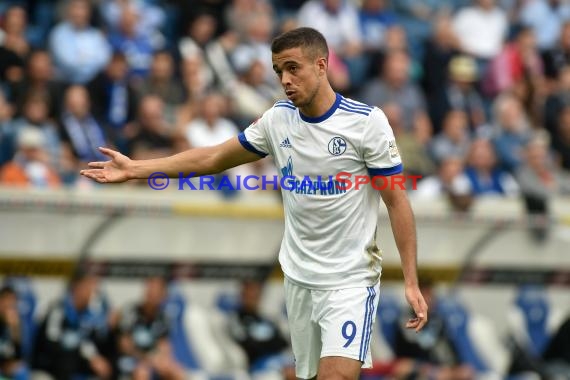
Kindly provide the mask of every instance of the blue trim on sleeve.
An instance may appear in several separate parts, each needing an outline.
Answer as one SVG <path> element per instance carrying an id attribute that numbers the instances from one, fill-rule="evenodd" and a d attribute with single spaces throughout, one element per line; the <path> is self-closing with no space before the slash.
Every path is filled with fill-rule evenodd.
<path id="1" fill-rule="evenodd" d="M 255 153 L 261 156 L 261 157 L 265 157 L 269 154 L 260 151 L 255 148 L 247 139 L 243 131 L 239 133 L 238 138 L 242 146 L 249 151 L 253 153 Z"/>
<path id="2" fill-rule="evenodd" d="M 388 176 L 402 173 L 403 169 L 403 164 L 399 164 L 393 167 L 387 168 L 367 168 L 368 171 L 371 176 Z"/>
<path id="3" fill-rule="evenodd" d="M 309 123 L 319 123 L 324 121 L 330 117 L 335 112 L 339 105 L 342 98 L 341 94 L 336 93 L 336 99 L 334 103 L 328 111 L 324 114 L 318 117 L 312 117 L 306 116 L 299 112 L 299 114 L 302 120 Z"/>

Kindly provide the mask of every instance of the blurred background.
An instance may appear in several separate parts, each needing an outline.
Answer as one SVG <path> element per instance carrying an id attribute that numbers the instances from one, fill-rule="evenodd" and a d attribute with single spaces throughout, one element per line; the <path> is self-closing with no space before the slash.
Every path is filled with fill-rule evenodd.
<path id="1" fill-rule="evenodd" d="M 399 259 L 383 205 L 379 211 L 379 244 L 383 251 L 382 293 L 371 349 L 376 367 L 361 374 L 365 379 L 570 379 L 570 83 L 570 1 L 560 0 L 97 0 L 1 0 L 0 9 L 0 377 L 10 379 L 294 379 L 277 255 L 283 230 L 280 190 L 237 191 L 225 185 L 222 190 L 182 191 L 174 178 L 165 190 L 152 190 L 146 181 L 103 186 L 77 176 L 89 161 L 104 159 L 96 147 L 110 146 L 137 160 L 163 156 L 190 148 L 217 144 L 239 133 L 284 95 L 272 70 L 270 44 L 272 37 L 297 26 L 312 26 L 324 34 L 330 46 L 329 75 L 336 92 L 383 109 L 393 128 L 407 174 L 421 176 L 416 188 L 408 185 L 418 224 L 420 278 L 431 309 L 429 326 L 419 335 L 401 328 L 410 313 L 404 302 Z M 278 174 L 270 158 L 223 173 L 230 177 Z M 341 332 L 348 342 L 355 332 Z"/>

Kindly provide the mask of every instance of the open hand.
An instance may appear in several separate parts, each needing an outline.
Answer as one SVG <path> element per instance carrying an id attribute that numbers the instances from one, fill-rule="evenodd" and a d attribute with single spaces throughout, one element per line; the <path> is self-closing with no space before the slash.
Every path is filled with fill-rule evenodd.
<path id="1" fill-rule="evenodd" d="M 418 286 L 406 286 L 405 293 L 407 301 L 414 311 L 415 317 L 409 320 L 406 324 L 406 328 L 415 329 L 418 333 L 424 326 L 428 320 L 428 307 Z"/>
<path id="2" fill-rule="evenodd" d="M 129 178 L 129 169 L 132 161 L 126 156 L 116 151 L 102 147 L 98 149 L 104 154 L 110 157 L 110 161 L 91 162 L 87 164 L 91 169 L 80 170 L 80 174 L 92 179 L 100 183 L 118 183 L 127 181 Z"/>

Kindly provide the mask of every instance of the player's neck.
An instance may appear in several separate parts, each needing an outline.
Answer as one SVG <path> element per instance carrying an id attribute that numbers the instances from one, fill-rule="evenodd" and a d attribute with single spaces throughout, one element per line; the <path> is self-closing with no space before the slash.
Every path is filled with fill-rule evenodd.
<path id="1" fill-rule="evenodd" d="M 313 101 L 309 105 L 299 108 L 301 113 L 305 116 L 313 118 L 319 117 L 323 115 L 328 111 L 329 111 L 334 104 L 336 100 L 336 94 L 334 90 L 329 86 L 327 86 L 319 92 L 315 97 Z"/>

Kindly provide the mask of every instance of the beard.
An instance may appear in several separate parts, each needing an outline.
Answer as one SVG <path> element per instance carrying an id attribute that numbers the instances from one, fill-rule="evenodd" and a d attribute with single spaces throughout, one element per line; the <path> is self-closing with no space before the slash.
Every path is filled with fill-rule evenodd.
<path id="1" fill-rule="evenodd" d="M 294 102 L 295 106 L 299 108 L 304 108 L 310 106 L 314 101 L 320 88 L 320 80 L 315 87 L 311 90 L 309 92 L 305 99 L 297 102 Z"/>

